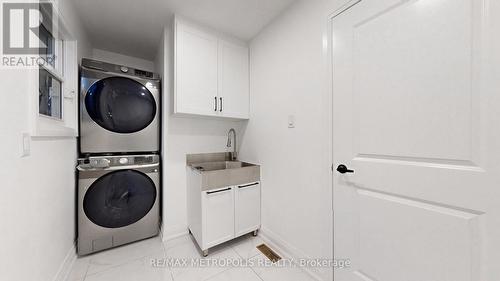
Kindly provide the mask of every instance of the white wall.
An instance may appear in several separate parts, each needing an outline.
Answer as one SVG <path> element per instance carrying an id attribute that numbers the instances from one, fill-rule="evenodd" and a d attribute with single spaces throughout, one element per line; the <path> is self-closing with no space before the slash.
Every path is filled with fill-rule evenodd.
<path id="1" fill-rule="evenodd" d="M 0 131 L 1 147 L 0 173 L 2 192 L 0 199 L 0 245 L 1 249 L 0 260 L 0 280 L 19 281 L 31 280 L 36 281 L 46 281 L 54 278 L 67 255 L 74 255 L 73 244 L 75 237 L 75 184 L 74 175 L 76 160 L 76 138 L 34 138 L 31 142 L 31 156 L 20 158 L 21 134 L 30 131 L 30 95 L 37 95 L 37 91 L 32 93 L 26 79 L 28 71 L 24 69 L 10 70 L 0 69 L 0 84 L 5 89 L 2 93 L 5 99 L 0 105 Z M 79 56 L 90 56 L 90 48 L 85 34 L 69 1 L 62 1 L 60 10 L 69 28 L 79 41 Z"/>
<path id="2" fill-rule="evenodd" d="M 327 75 L 327 53 L 324 46 L 328 15 L 334 11 L 340 1 L 326 0 L 304 0 L 297 2 L 263 30 L 250 44 L 250 64 L 251 114 L 241 148 L 241 159 L 262 164 L 262 205 L 263 233 L 283 245 L 295 256 L 302 258 L 331 258 L 333 253 L 332 246 L 332 199 L 330 163 L 331 159 L 330 98 Z M 324 280 L 332 280 L 330 268 L 313 272 Z M 287 119 L 289 115 L 295 115 L 296 128 L 288 129 Z"/>
<path id="3" fill-rule="evenodd" d="M 87 57 L 91 55 L 92 45 L 84 28 L 82 24 L 82 20 L 79 15 L 74 6 L 73 1 L 65 0 L 57 0 L 58 6 L 67 28 L 72 32 L 72 34 L 78 42 L 78 54 L 79 62 L 82 57 Z"/>
<path id="4" fill-rule="evenodd" d="M 172 30 L 169 26 L 165 31 L 163 44 L 164 48 L 160 47 L 156 61 L 163 78 L 162 84 L 163 88 L 163 138 L 162 142 L 163 158 L 163 229 L 164 241 L 187 232 L 186 182 L 186 154 L 194 153 L 221 152 L 226 152 L 227 133 L 230 128 L 235 128 L 239 138 L 245 127 L 246 121 L 231 121 L 220 119 L 182 118 L 173 116 L 173 43 Z"/>
<path id="5" fill-rule="evenodd" d="M 107 62 L 120 65 L 123 65 L 136 68 L 143 70 L 154 72 L 155 68 L 154 62 L 140 58 L 130 56 L 109 51 L 94 48 L 92 51 L 92 57 L 93 59 Z"/>

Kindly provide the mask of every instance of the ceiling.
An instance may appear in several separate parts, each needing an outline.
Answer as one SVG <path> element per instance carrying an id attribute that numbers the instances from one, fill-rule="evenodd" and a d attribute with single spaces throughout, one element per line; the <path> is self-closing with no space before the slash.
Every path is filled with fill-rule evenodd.
<path id="1" fill-rule="evenodd" d="M 73 0 L 75 7 L 78 12 L 91 41 L 91 45 L 96 48 L 151 60 L 155 57 L 162 33 L 163 27 L 170 22 L 174 14 L 178 14 L 207 26 L 244 40 L 249 40 L 258 34 L 260 30 L 296 0 Z"/>

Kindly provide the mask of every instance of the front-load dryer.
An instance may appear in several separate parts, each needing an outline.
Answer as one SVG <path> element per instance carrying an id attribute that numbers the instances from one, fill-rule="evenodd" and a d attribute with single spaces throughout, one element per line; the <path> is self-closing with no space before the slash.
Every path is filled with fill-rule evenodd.
<path id="1" fill-rule="evenodd" d="M 80 87 L 80 152 L 85 155 L 120 153 L 146 153 L 159 151 L 160 129 L 160 80 L 157 74 L 128 67 L 87 59 L 82 60 Z"/>
<path id="2" fill-rule="evenodd" d="M 80 159 L 77 167 L 78 179 L 77 210 L 77 231 L 78 235 L 77 242 L 77 251 L 79 255 L 84 255 L 147 238 L 158 235 L 160 219 L 159 212 L 159 169 L 159 155 L 127 155 L 125 156 L 103 156 Z"/>

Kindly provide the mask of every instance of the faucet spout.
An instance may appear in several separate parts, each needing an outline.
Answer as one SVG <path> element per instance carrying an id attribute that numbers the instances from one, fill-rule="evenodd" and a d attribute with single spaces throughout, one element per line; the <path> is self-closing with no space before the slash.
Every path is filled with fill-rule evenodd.
<path id="1" fill-rule="evenodd" d="M 237 158 L 237 149 L 236 136 L 236 132 L 234 128 L 231 128 L 228 132 L 227 148 L 232 147 L 233 149 L 232 155 L 232 159 L 234 162 Z M 232 143 L 231 137 L 235 138 L 234 139 L 234 141 Z"/>

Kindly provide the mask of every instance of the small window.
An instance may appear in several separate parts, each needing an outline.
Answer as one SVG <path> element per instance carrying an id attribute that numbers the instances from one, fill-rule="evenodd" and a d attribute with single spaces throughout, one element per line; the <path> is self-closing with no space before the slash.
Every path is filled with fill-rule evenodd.
<path id="1" fill-rule="evenodd" d="M 39 37 L 41 41 L 45 44 L 46 48 L 44 51 L 40 50 L 39 54 L 51 67 L 55 68 L 55 41 L 56 41 L 52 34 L 51 34 L 43 24 L 40 24 L 39 29 Z"/>
<path id="2" fill-rule="evenodd" d="M 39 29 L 40 38 L 45 45 L 47 49 L 40 49 L 39 55 L 44 61 L 39 67 L 39 95 L 38 99 L 39 109 L 39 114 L 43 116 L 54 118 L 62 120 L 63 104 L 62 75 L 62 71 L 61 67 L 63 58 L 62 53 L 62 41 L 55 38 L 49 30 L 42 24 L 40 24 Z"/>
<path id="3" fill-rule="evenodd" d="M 36 136 L 48 136 L 73 137 L 77 136 L 78 112 L 77 94 L 78 90 L 78 80 L 77 41 L 68 29 L 57 7 L 51 9 L 40 5 L 40 12 L 45 20 L 41 20 L 38 26 L 36 35 L 40 40 L 40 49 L 36 57 L 37 71 L 29 75 L 33 82 L 31 90 L 33 94 L 30 97 L 31 106 L 36 111 L 31 114 L 33 120 L 31 124 L 31 135 Z"/>
<path id="4" fill-rule="evenodd" d="M 39 73 L 39 114 L 59 119 L 62 119 L 62 91 L 61 82 L 53 75 L 43 68 L 40 68 Z"/>

